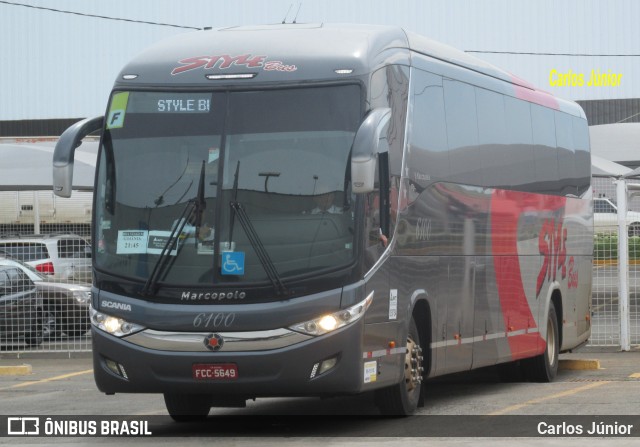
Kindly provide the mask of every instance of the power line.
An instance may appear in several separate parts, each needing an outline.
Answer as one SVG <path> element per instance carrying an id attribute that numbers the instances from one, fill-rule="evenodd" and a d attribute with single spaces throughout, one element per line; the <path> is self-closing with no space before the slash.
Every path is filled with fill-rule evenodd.
<path id="1" fill-rule="evenodd" d="M 200 27 L 196 27 L 173 24 L 138 20 L 99 15 L 82 13 L 75 11 L 63 10 L 52 8 L 14 2 L 4 0 L 0 0 L 0 4 L 12 6 L 22 7 L 53 12 L 108 20 L 163 26 L 186 29 L 200 30 Z M 465 50 L 465 52 L 470 53 L 496 54 L 519 55 L 548 56 L 562 56 L 585 57 L 640 57 L 640 54 L 599 54 L 577 53 L 561 53 L 539 52 L 491 51 L 493 50 Z"/>
<path id="2" fill-rule="evenodd" d="M 588 57 L 640 57 L 640 54 L 597 54 L 575 53 L 556 53 L 534 52 L 523 52 L 501 51 L 479 50 L 465 50 L 465 52 L 470 53 L 500 54 L 519 55 L 551 56 L 565 56 Z"/>
<path id="3" fill-rule="evenodd" d="M 187 29 L 199 30 L 202 28 L 195 27 L 172 24 L 147 21 L 137 20 L 122 18 L 98 15 L 82 13 L 74 11 L 64 10 L 57 9 L 26 4 L 0 0 L 0 3 L 8 5 L 35 9 L 58 13 L 68 14 L 80 16 L 110 20 L 153 25 Z"/>

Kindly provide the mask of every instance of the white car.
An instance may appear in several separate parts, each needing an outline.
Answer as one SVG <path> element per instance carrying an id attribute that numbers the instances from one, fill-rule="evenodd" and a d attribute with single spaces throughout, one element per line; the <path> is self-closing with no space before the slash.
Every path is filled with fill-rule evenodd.
<path id="1" fill-rule="evenodd" d="M 616 233 L 618 228 L 617 206 L 608 198 L 593 198 L 594 222 L 594 229 L 595 233 L 607 232 Z M 629 236 L 640 236 L 640 212 L 628 211 L 627 213 L 626 220 Z"/>
<path id="2" fill-rule="evenodd" d="M 92 279 L 91 247 L 82 237 L 70 234 L 63 235 L 0 235 L 0 254 L 22 261 L 32 266 L 40 272 L 58 280 L 78 282 L 91 283 Z"/>

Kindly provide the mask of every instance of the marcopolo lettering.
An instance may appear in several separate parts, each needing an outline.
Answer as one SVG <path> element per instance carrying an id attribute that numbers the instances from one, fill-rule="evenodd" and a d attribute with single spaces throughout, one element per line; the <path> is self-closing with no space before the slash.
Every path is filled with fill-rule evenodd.
<path id="1" fill-rule="evenodd" d="M 222 292 L 200 292 L 186 291 L 182 292 L 181 297 L 181 301 L 212 301 L 235 300 L 241 300 L 246 297 L 246 293 L 242 291 L 234 290 L 236 291 Z"/>
<path id="2" fill-rule="evenodd" d="M 103 308 L 115 309 L 132 312 L 132 308 L 130 304 L 128 304 L 104 300 L 100 303 Z"/>

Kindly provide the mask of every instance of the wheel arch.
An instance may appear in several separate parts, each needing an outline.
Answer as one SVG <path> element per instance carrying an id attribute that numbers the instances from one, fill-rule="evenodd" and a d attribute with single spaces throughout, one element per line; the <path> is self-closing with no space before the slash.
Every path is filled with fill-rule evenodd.
<path id="1" fill-rule="evenodd" d="M 431 345 L 432 339 L 432 311 L 428 293 L 425 290 L 421 289 L 414 292 L 411 298 L 411 311 L 408 315 L 409 318 L 414 318 L 420 338 L 420 344 L 423 349 L 424 362 L 423 365 L 425 378 L 430 374 L 432 365 Z"/>
<path id="2" fill-rule="evenodd" d="M 563 332 L 564 310 L 562 293 L 558 284 L 556 284 L 550 287 L 544 307 L 544 313 L 540 315 L 540 321 L 545 325 L 540 327 L 540 335 L 543 336 L 546 332 L 546 326 L 547 316 L 549 312 L 550 304 L 553 303 L 555 310 L 557 319 L 559 342 L 560 349 L 562 348 L 563 338 Z"/>

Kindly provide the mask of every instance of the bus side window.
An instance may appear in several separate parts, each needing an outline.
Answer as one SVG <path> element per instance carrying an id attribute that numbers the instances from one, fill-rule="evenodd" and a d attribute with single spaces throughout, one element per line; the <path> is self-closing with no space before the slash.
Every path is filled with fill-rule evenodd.
<path id="1" fill-rule="evenodd" d="M 578 186 L 578 196 L 582 196 L 590 187 L 591 173 L 591 167 L 589 151 L 589 134 L 587 120 L 576 117 L 572 117 L 572 123 L 573 139 L 576 156 L 576 163 L 575 167 Z"/>
<path id="2" fill-rule="evenodd" d="M 482 158 L 479 146 L 475 90 L 473 86 L 459 81 L 446 79 L 443 81 L 445 112 L 451 172 L 451 180 L 456 183 L 470 185 L 483 185 L 484 181 L 482 173 Z"/>
<path id="3" fill-rule="evenodd" d="M 558 170 L 563 173 L 560 179 L 562 183 L 561 190 L 562 195 L 570 194 L 577 195 L 578 191 L 577 178 L 575 171 L 575 153 L 573 137 L 573 129 L 571 116 L 562 112 L 554 111 L 557 148 L 558 166 Z"/>
<path id="4" fill-rule="evenodd" d="M 554 119 L 553 110 L 534 104 L 530 104 L 531 111 L 533 135 L 535 176 L 536 192 L 541 193 L 552 192 L 556 190 L 556 185 L 559 180 L 558 167 L 558 161 L 556 145 L 556 137 L 554 129 Z"/>

